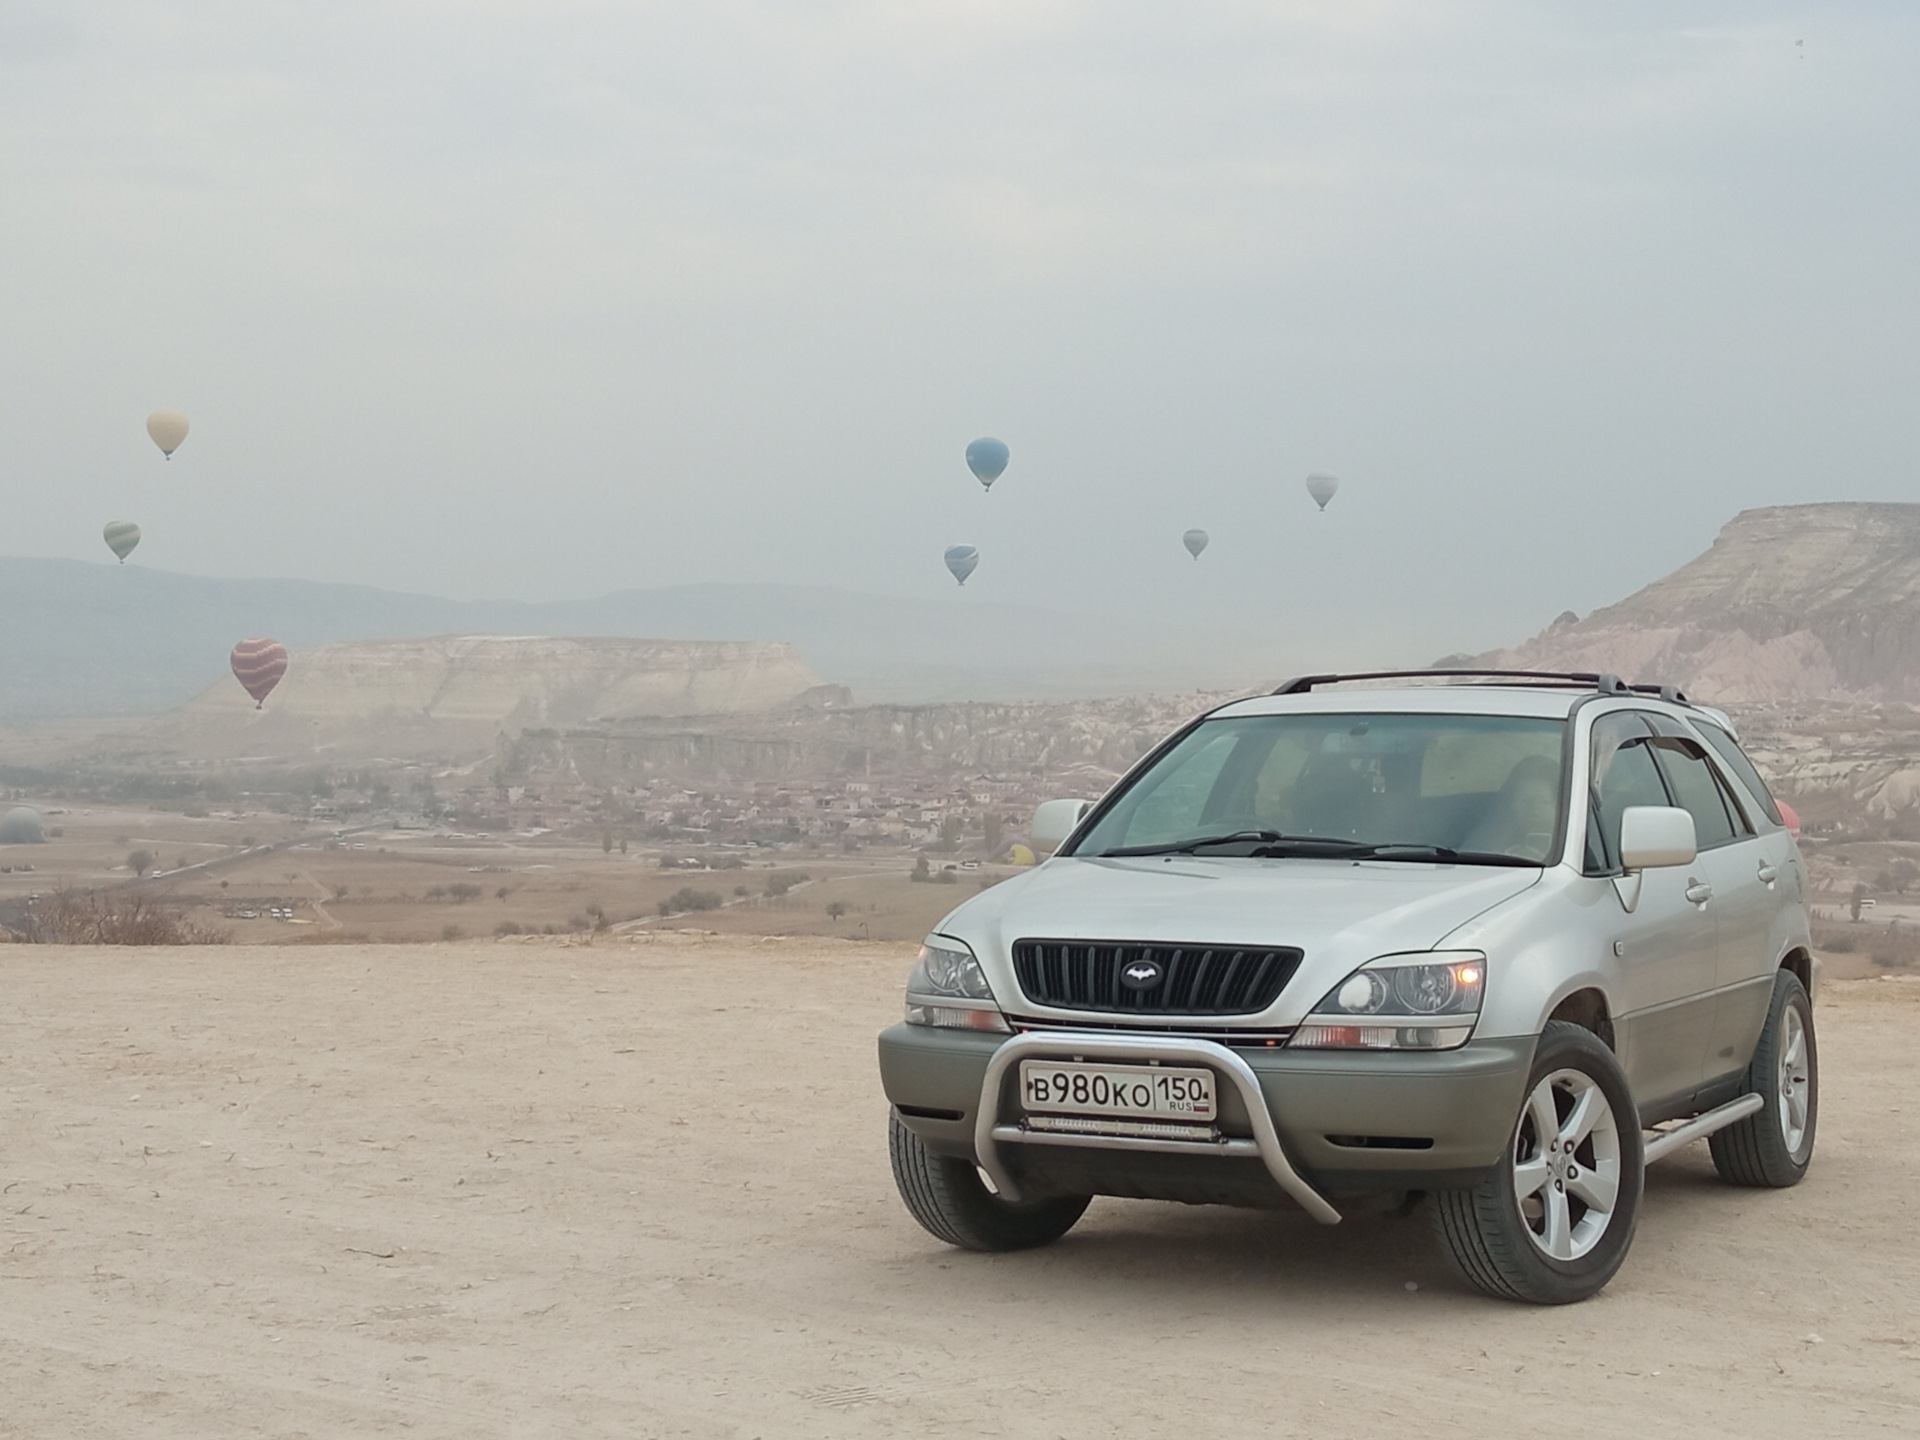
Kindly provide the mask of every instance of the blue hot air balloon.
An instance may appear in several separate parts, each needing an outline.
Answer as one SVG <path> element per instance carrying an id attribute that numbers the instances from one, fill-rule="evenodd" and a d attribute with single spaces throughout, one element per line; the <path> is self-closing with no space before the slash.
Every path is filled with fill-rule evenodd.
<path id="1" fill-rule="evenodd" d="M 1324 510 L 1337 491 L 1340 483 L 1336 476 L 1316 472 L 1307 477 L 1306 488 L 1320 510 Z"/>
<path id="2" fill-rule="evenodd" d="M 983 437 L 972 442 L 966 449 L 966 461 L 971 471 L 988 491 L 1005 470 L 1010 458 L 1009 446 L 996 439 Z"/>
<path id="3" fill-rule="evenodd" d="M 1183 545 L 1196 561 L 1207 547 L 1210 539 L 1208 532 L 1203 529 L 1195 528 L 1185 532 L 1183 536 Z"/>
<path id="4" fill-rule="evenodd" d="M 976 547 L 969 545 L 955 545 L 946 550 L 944 556 L 946 566 L 960 585 L 964 585 L 979 563 L 979 554 Z"/>

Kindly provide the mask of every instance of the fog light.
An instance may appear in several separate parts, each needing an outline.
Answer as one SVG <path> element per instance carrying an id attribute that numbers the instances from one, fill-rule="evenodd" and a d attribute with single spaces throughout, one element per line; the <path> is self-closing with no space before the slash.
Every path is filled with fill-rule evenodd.
<path id="1" fill-rule="evenodd" d="M 906 1024 L 940 1028 L 954 1028 L 999 1033 L 1011 1033 L 1011 1027 L 998 1009 L 985 1009 L 932 1005 L 910 1001 L 905 1006 L 905 1020 Z"/>

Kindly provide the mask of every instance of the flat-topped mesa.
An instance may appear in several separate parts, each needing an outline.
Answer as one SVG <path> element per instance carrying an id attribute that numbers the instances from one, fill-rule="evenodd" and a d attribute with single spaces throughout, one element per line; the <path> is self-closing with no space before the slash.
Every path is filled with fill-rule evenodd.
<path id="1" fill-rule="evenodd" d="M 460 635 L 417 639 L 335 643 L 296 653 L 268 708 L 283 716 L 324 721 L 399 719 L 521 725 L 561 724 L 626 717 L 755 713 L 785 706 L 823 683 L 791 646 L 780 643 Z M 205 717 L 252 707 L 239 687 L 222 680 L 189 703 L 184 713 Z"/>
<path id="2" fill-rule="evenodd" d="M 1659 581 L 1581 620 L 1564 617 L 1519 646 L 1474 657 L 1474 664 L 1503 667 L 1590 670 L 1679 684 L 1700 700 L 1732 703 L 1829 698 L 1920 700 L 1920 504 L 1833 503 L 1746 510 L 1726 525 L 1710 549 Z"/>

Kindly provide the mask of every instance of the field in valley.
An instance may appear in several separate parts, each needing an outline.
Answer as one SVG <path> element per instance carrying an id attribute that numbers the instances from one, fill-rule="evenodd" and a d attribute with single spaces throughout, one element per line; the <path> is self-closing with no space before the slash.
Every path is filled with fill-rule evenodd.
<path id="1" fill-rule="evenodd" d="M 911 880 L 917 856 L 900 850 L 791 846 L 776 851 L 695 846 L 632 845 L 626 853 L 571 836 L 483 836 L 382 827 L 340 832 L 271 814 L 198 818 L 144 807 L 48 808 L 46 844 L 0 846 L 0 902 L 45 899 L 66 886 L 120 896 L 135 888 L 243 944 L 406 943 L 515 934 L 692 926 L 730 934 L 819 936 L 916 942 L 967 894 L 1020 872 L 1013 867 L 929 856 L 929 882 Z M 153 868 L 137 888 L 128 857 L 144 853 Z M 710 909 L 686 910 L 688 891 Z"/>

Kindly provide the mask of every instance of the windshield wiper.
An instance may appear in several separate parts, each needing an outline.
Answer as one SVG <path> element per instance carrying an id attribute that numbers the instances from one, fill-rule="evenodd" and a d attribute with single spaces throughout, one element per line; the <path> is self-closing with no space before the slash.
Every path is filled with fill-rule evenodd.
<path id="1" fill-rule="evenodd" d="M 1491 852 L 1463 851 L 1424 842 L 1391 842 L 1371 843 L 1331 837 L 1286 834 L 1270 830 L 1247 830 L 1163 844 L 1114 848 L 1099 853 L 1101 857 L 1131 857 L 1196 853 L 1200 849 L 1232 844 L 1249 844 L 1248 858 L 1311 858 L 1354 859 L 1540 868 L 1542 862 Z"/>
<path id="2" fill-rule="evenodd" d="M 1122 857 L 1193 853 L 1202 848 L 1239 843 L 1253 844 L 1262 847 L 1252 853 L 1263 857 L 1284 853 L 1291 854 L 1297 848 L 1302 854 L 1346 855 L 1357 849 L 1371 848 L 1353 841 L 1313 836 L 1294 836 L 1271 830 L 1249 830 L 1198 838 L 1171 843 L 1114 848 L 1100 853 L 1102 857 Z"/>
<path id="3" fill-rule="evenodd" d="M 1234 843 L 1255 843 L 1277 841 L 1283 838 L 1279 832 L 1268 830 L 1245 830 L 1231 833 L 1162 844 L 1119 847 L 1101 852 L 1102 856 L 1117 857 L 1191 853 L 1199 848 Z"/>
<path id="4" fill-rule="evenodd" d="M 1349 853 L 1350 858 L 1435 863 L 1540 868 L 1544 863 L 1511 855 L 1491 852 L 1457 851 L 1448 847 L 1418 842 L 1398 842 L 1359 846 Z"/>

